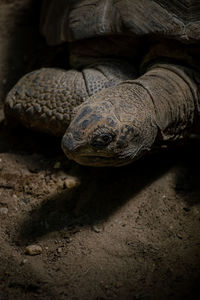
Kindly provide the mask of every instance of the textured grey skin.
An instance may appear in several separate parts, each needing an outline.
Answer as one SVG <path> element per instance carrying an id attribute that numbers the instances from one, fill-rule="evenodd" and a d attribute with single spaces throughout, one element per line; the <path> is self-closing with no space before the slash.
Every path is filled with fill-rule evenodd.
<path id="1" fill-rule="evenodd" d="M 62 147 L 67 156 L 82 164 L 96 166 L 121 165 L 129 163 L 151 149 L 154 144 L 184 138 L 199 119 L 199 94 L 198 90 L 200 79 L 200 2 L 196 0 L 137 0 L 133 1 L 129 0 L 59 0 L 59 6 L 56 0 L 45 0 L 43 4 L 40 27 L 43 34 L 49 44 L 55 45 L 70 41 L 70 60 L 73 70 L 43 69 L 28 74 L 20 80 L 7 96 L 5 110 L 7 117 L 16 119 L 26 126 L 60 136 L 65 133 L 62 143 Z M 130 62 L 136 61 L 139 66 L 141 76 L 137 80 L 135 69 Z"/>
<path id="2" fill-rule="evenodd" d="M 14 118 L 27 127 L 43 131 L 58 136 L 62 136 L 65 132 L 70 122 L 73 108 L 79 105 L 90 96 L 105 88 L 115 85 L 121 81 L 136 77 L 136 71 L 134 67 L 125 61 L 111 60 L 105 59 L 103 60 L 97 60 L 97 63 L 89 66 L 79 71 L 75 70 L 70 70 L 66 71 L 61 69 L 45 68 L 31 72 L 20 79 L 18 83 L 12 88 L 7 97 L 5 103 L 5 110 L 7 117 L 11 119 Z"/>

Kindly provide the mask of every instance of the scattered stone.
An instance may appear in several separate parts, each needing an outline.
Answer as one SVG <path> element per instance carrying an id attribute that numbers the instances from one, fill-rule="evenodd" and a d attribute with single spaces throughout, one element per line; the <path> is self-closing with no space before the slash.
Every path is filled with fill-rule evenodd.
<path id="1" fill-rule="evenodd" d="M 8 208 L 4 207 L 1 207 L 0 210 L 0 214 L 5 215 L 9 214 L 8 213 Z"/>
<path id="2" fill-rule="evenodd" d="M 57 250 L 58 253 L 61 253 L 62 252 L 62 248 L 60 246 Z"/>
<path id="3" fill-rule="evenodd" d="M 63 185 L 64 185 L 62 180 L 60 179 L 59 178 L 56 182 L 57 188 L 59 189 L 63 189 Z"/>
<path id="4" fill-rule="evenodd" d="M 118 288 L 122 287 L 123 286 L 122 282 L 117 281 L 115 284 L 115 287 Z"/>
<path id="5" fill-rule="evenodd" d="M 30 202 L 30 198 L 24 198 L 23 201 L 26 205 L 27 204 Z"/>
<path id="6" fill-rule="evenodd" d="M 179 233 L 178 232 L 177 237 L 182 240 L 183 238 L 181 234 Z"/>
<path id="7" fill-rule="evenodd" d="M 79 186 L 80 184 L 80 182 L 78 178 L 74 177 L 69 177 L 67 178 L 66 178 L 64 182 L 64 186 L 69 189 L 72 189 Z"/>
<path id="8" fill-rule="evenodd" d="M 101 231 L 103 230 L 95 225 L 93 225 L 92 228 L 93 231 L 97 233 L 103 232 Z"/>
<path id="9" fill-rule="evenodd" d="M 69 243 L 73 240 L 72 239 L 68 234 L 69 233 L 65 234 L 67 235 L 63 234 L 63 237 L 67 243 Z"/>
<path id="10" fill-rule="evenodd" d="M 183 207 L 183 209 L 185 212 L 189 212 L 191 209 L 188 207 Z"/>
<path id="11" fill-rule="evenodd" d="M 68 243 L 72 242 L 72 238 L 70 237 L 68 238 L 66 238 L 66 242 Z"/>
<path id="12" fill-rule="evenodd" d="M 30 172 L 33 173 L 39 173 L 40 169 L 39 167 L 35 166 L 31 166 L 33 165 L 27 167 Z"/>
<path id="13" fill-rule="evenodd" d="M 42 253 L 42 249 L 41 246 L 37 245 L 30 245 L 26 247 L 25 252 L 27 255 L 32 255 L 30 256 L 38 255 Z"/>
<path id="14" fill-rule="evenodd" d="M 60 169 L 61 165 L 61 163 L 60 162 L 56 162 L 53 167 L 55 169 Z"/>
<path id="15" fill-rule="evenodd" d="M 27 263 L 28 260 L 27 259 L 23 259 L 22 262 L 23 265 Z"/>

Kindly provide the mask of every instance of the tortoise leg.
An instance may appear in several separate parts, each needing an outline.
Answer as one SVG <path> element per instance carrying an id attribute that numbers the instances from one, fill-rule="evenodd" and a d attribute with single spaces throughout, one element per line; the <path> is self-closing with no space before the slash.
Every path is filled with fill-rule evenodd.
<path id="1" fill-rule="evenodd" d="M 5 102 L 5 113 L 8 119 L 15 119 L 27 127 L 46 132 L 58 136 L 62 136 L 66 130 L 70 122 L 73 108 L 77 106 L 90 96 L 107 87 L 113 86 L 123 80 L 136 78 L 136 73 L 135 68 L 126 61 L 104 59 L 106 60 L 101 60 L 79 71 L 77 70 L 66 70 L 51 68 L 43 68 L 27 74 L 22 78 L 18 82 L 11 90 L 8 95 Z"/>

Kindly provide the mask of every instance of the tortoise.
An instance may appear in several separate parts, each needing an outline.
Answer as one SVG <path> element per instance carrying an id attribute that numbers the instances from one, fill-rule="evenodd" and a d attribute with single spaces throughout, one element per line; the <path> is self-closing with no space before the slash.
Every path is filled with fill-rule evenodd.
<path id="1" fill-rule="evenodd" d="M 70 57 L 71 70 L 44 68 L 32 72 L 22 77 L 9 93 L 5 102 L 5 111 L 7 118 L 17 119 L 26 126 L 62 137 L 62 148 L 67 157 L 83 165 L 96 166 L 121 166 L 132 162 L 157 146 L 186 138 L 192 132 L 198 131 L 199 126 L 200 102 L 199 84 L 200 83 L 200 2 L 196 0 L 175 0 L 171 1 L 161 0 L 120 0 L 83 0 L 67 1 L 45 0 L 42 7 L 40 28 L 49 45 L 55 45 L 68 42 Z"/>

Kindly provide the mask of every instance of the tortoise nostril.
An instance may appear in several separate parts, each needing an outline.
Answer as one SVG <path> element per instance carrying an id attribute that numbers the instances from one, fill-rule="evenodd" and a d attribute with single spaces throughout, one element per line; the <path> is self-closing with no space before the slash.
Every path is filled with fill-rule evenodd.
<path id="1" fill-rule="evenodd" d="M 70 152 L 73 151 L 74 147 L 75 147 L 73 139 L 73 136 L 70 132 L 69 134 L 65 134 L 62 139 L 61 145 L 63 150 L 66 155 Z"/>
<path id="2" fill-rule="evenodd" d="M 92 148 L 93 147 L 97 149 L 101 149 L 107 146 L 111 143 L 113 139 L 113 135 L 109 134 L 102 134 L 102 135 L 94 137 L 91 141 Z"/>

